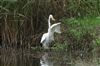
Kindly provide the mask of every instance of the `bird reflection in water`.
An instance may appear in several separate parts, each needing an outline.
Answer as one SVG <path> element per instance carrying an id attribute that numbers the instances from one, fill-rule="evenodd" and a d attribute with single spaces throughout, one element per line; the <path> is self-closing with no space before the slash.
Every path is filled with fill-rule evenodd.
<path id="1" fill-rule="evenodd" d="M 49 53 L 45 53 L 41 58 L 40 61 L 40 65 L 43 66 L 53 66 L 53 62 L 51 61 L 50 60 L 48 54 Z"/>

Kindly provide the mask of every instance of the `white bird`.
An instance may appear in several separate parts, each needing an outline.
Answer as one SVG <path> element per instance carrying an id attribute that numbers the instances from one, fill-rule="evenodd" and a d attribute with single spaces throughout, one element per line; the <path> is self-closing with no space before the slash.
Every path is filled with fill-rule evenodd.
<path id="1" fill-rule="evenodd" d="M 60 24 L 62 23 L 56 23 L 52 25 L 51 26 L 50 19 L 51 19 L 55 21 L 54 17 L 51 15 L 49 15 L 48 24 L 49 28 L 48 26 L 48 32 L 43 34 L 42 39 L 41 37 L 41 42 L 39 43 L 43 43 L 42 44 L 44 48 L 44 49 L 48 49 L 49 48 L 49 44 L 53 41 L 54 41 L 54 33 L 56 32 L 57 33 L 61 33 L 60 28 Z"/>

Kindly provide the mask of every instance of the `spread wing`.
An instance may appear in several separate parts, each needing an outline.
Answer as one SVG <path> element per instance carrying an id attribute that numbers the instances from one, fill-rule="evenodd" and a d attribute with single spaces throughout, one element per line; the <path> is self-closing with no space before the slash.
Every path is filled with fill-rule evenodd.
<path id="1" fill-rule="evenodd" d="M 44 43 L 42 42 L 46 40 L 46 37 L 47 33 L 44 33 L 41 39 L 40 43 Z"/>
<path id="2" fill-rule="evenodd" d="M 51 31 L 52 32 L 61 33 L 60 26 L 61 23 L 56 23 L 54 24 L 50 27 Z"/>

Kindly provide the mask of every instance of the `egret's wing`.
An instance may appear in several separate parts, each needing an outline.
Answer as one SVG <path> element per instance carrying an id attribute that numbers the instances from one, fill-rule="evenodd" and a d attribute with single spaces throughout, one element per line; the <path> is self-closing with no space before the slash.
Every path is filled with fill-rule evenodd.
<path id="1" fill-rule="evenodd" d="M 44 33 L 41 39 L 40 43 L 44 43 L 43 42 L 46 38 L 46 33 Z"/>
<path id="2" fill-rule="evenodd" d="M 50 28 L 51 32 L 61 33 L 60 26 L 61 23 L 57 23 L 53 24 Z"/>

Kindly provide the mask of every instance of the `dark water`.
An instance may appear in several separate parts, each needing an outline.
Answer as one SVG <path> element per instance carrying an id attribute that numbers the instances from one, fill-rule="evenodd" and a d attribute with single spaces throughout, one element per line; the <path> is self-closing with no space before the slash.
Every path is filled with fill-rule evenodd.
<path id="1" fill-rule="evenodd" d="M 98 56 L 94 54 L 93 56 L 87 59 L 86 58 L 84 59 L 80 57 L 77 56 L 76 58 L 73 58 L 71 54 L 72 53 L 68 53 L 65 51 L 37 51 L 23 50 L 17 50 L 17 51 L 13 49 L 8 49 L 10 50 L 6 49 L 1 49 L 0 52 L 1 50 L 0 55 L 0 66 L 100 66 L 100 61 L 99 57 L 96 57 Z"/>

